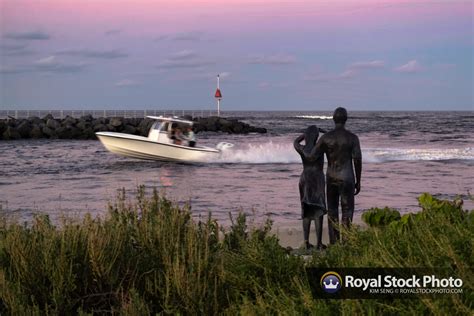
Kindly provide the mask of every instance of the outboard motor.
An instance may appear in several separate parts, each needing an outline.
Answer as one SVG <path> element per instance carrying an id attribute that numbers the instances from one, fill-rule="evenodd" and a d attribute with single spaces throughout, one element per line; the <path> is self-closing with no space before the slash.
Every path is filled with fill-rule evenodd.
<path id="1" fill-rule="evenodd" d="M 219 151 L 223 151 L 231 148 L 234 147 L 234 144 L 226 142 L 221 142 L 217 144 L 216 149 L 221 150 Z"/>

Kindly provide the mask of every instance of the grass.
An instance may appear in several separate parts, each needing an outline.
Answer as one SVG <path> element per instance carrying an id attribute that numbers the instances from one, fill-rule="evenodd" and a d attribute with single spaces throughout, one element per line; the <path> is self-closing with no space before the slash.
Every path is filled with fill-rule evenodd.
<path id="1" fill-rule="evenodd" d="M 292 315 L 299 314 L 360 315 L 399 314 L 471 315 L 473 310 L 474 222 L 473 212 L 466 212 L 456 203 L 438 200 L 429 195 L 420 196 L 420 200 L 423 210 L 420 215 L 394 216 L 392 210 L 371 209 L 374 224 L 365 230 L 354 228 L 344 232 L 345 243 L 332 246 L 323 253 L 315 253 L 309 263 L 297 256 L 289 255 L 271 232 L 271 222 L 267 222 L 260 227 L 248 227 L 245 215 L 239 215 L 228 230 L 223 230 L 213 218 L 193 222 L 189 207 L 180 207 L 154 192 L 151 197 L 146 197 L 144 188 L 139 188 L 135 203 L 127 203 L 124 191 L 109 208 L 107 218 L 64 219 L 55 226 L 47 216 L 38 216 L 28 225 L 0 219 L 0 314 L 26 315 L 107 314 L 141 315 L 154 314 L 277 314 Z M 321 267 L 443 267 L 464 280 L 465 287 L 463 295 L 448 295 L 435 299 L 430 298 L 375 300 L 319 300 L 312 297 L 305 270 L 307 265 Z M 389 219 L 380 219 L 387 211 Z"/>

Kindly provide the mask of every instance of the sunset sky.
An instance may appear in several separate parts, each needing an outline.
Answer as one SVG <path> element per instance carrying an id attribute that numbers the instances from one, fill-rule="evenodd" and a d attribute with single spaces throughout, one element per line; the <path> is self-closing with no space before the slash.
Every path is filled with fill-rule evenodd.
<path id="1" fill-rule="evenodd" d="M 201 1 L 118 0 L 0 0 L 0 109 L 208 109 L 214 106 L 215 76 L 220 73 L 224 110 L 328 110 L 341 105 L 353 110 L 473 110 L 473 1 L 443 0 L 333 0 L 292 1 L 216 0 Z"/>

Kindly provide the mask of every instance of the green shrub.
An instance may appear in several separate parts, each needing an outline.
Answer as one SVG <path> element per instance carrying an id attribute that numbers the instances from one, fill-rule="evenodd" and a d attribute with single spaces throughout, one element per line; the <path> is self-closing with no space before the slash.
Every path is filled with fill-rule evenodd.
<path id="1" fill-rule="evenodd" d="M 378 208 L 372 208 L 366 211 L 362 215 L 362 220 L 367 224 L 372 227 L 376 227 L 385 226 L 395 221 L 397 221 L 401 219 L 400 213 L 396 210 L 386 207 L 382 209 Z"/>

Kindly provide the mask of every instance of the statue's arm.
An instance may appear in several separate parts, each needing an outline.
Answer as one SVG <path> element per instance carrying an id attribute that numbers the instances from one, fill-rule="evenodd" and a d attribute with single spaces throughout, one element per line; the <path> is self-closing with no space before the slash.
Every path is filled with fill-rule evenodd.
<path id="1" fill-rule="evenodd" d="M 355 193 L 353 194 L 357 195 L 360 192 L 361 188 L 361 182 L 362 162 L 362 155 L 361 151 L 360 144 L 358 137 L 356 135 L 354 142 L 353 150 L 352 155 L 354 166 L 356 178 L 355 189 Z"/>
<path id="2" fill-rule="evenodd" d="M 295 139 L 293 144 L 296 151 L 300 154 L 304 153 L 303 152 L 303 146 L 300 144 L 303 139 L 305 138 L 304 134 L 302 134 Z"/>
<path id="3" fill-rule="evenodd" d="M 311 152 L 310 156 L 311 156 L 312 159 L 317 160 L 321 158 L 324 154 L 325 150 L 325 144 L 324 137 L 322 137 L 317 141 L 316 145 Z"/>

